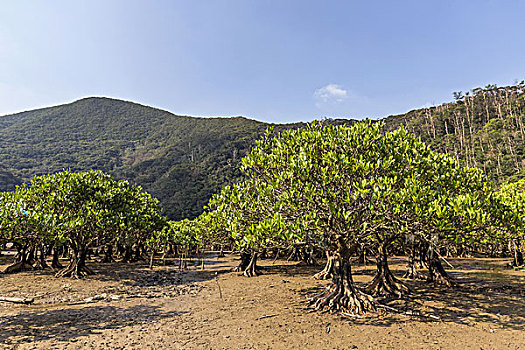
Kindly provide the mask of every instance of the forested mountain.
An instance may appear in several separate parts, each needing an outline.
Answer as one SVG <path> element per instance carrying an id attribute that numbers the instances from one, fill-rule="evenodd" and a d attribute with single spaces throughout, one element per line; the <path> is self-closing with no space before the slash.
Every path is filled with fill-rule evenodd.
<path id="1" fill-rule="evenodd" d="M 20 179 L 12 173 L 4 170 L 0 170 L 0 191 L 11 191 L 15 190 L 16 186 L 22 184 L 22 183 L 21 179 Z"/>
<path id="2" fill-rule="evenodd" d="M 237 180 L 240 175 L 238 167 L 239 161 L 267 128 L 267 124 L 244 118 L 197 118 L 174 115 L 168 112 L 125 101 L 103 98 L 87 98 L 69 104 L 0 117 L 0 187 L 11 190 L 19 179 L 26 182 L 36 175 L 56 172 L 68 168 L 74 171 L 100 169 L 120 179 L 127 179 L 140 184 L 160 200 L 168 215 L 174 219 L 193 217 L 199 214 L 212 193 L 216 192 L 225 184 Z"/>
<path id="3" fill-rule="evenodd" d="M 69 169 L 73 171 L 100 169 L 120 179 L 128 179 L 141 185 L 153 195 L 160 199 L 167 215 L 173 219 L 192 218 L 199 214 L 209 198 L 225 184 L 234 182 L 240 178 L 239 161 L 250 149 L 270 124 L 239 117 L 233 118 L 199 118 L 180 116 L 161 110 L 129 102 L 106 98 L 87 98 L 69 104 L 0 117 L 0 191 L 11 190 L 20 183 L 29 181 L 33 176 Z M 489 177 L 498 182 L 525 177 L 525 84 L 522 82 L 513 86 L 497 87 L 492 85 L 463 94 L 455 93 L 455 101 L 435 107 L 414 110 L 404 114 L 385 118 L 386 128 L 391 131 L 402 124 L 432 146 L 435 150 L 452 154 L 465 165 L 481 167 Z M 297 127 L 302 124 L 274 125 L 277 129 Z M 350 123 L 351 120 L 336 120 L 331 123 Z"/>
<path id="4" fill-rule="evenodd" d="M 459 92 L 454 93 L 455 102 L 443 104 L 439 106 L 411 111 L 405 114 L 386 118 L 387 129 L 392 130 L 403 124 L 415 134 L 420 136 L 422 140 L 432 145 L 435 150 L 452 154 L 464 165 L 480 167 L 493 181 L 500 183 L 507 180 L 515 180 L 525 177 L 525 85 L 523 81 L 513 86 L 498 87 L 494 85 L 489 85 L 484 88 L 477 88 L 465 93 Z"/>

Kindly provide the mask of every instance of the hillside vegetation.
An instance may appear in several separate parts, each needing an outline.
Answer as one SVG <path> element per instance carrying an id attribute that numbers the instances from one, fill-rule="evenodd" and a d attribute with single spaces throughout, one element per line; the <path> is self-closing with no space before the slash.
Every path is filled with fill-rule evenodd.
<path id="1" fill-rule="evenodd" d="M 161 110 L 129 102 L 106 98 L 87 98 L 69 104 L 0 117 L 0 190 L 13 190 L 16 185 L 30 180 L 33 176 L 57 172 L 67 168 L 76 171 L 99 169 L 121 179 L 126 179 L 139 184 L 160 200 L 166 215 L 175 220 L 197 217 L 213 193 L 218 192 L 225 185 L 237 182 L 242 176 L 239 170 L 240 160 L 263 134 L 269 124 L 240 117 L 232 118 L 199 118 L 180 116 Z M 513 86 L 499 87 L 492 85 L 463 94 L 455 93 L 455 101 L 434 107 L 414 110 L 404 114 L 385 118 L 385 128 L 392 131 L 402 124 L 437 151 L 451 154 L 464 165 L 480 167 L 493 181 L 501 182 L 525 177 L 525 84 L 522 82 Z M 277 131 L 287 128 L 294 128 L 302 124 L 275 125 Z M 334 120 L 333 124 L 350 123 L 351 121 Z"/>
<path id="2" fill-rule="evenodd" d="M 128 102 L 105 98 L 88 98 L 69 104 L 0 117 L 0 162 L 2 187 L 12 189 L 16 183 L 10 177 L 4 182 L 5 177 L 13 174 L 26 183 L 34 176 L 57 172 L 68 168 L 74 171 L 97 169 L 107 172 L 118 178 L 131 180 L 141 185 L 160 200 L 168 216 L 175 219 L 197 216 L 212 194 L 218 191 L 224 184 L 236 181 L 240 175 L 237 165 L 240 159 L 247 153 L 254 142 L 267 128 L 267 124 L 244 118 L 195 118 L 174 115 L 168 112 Z"/>
<path id="3" fill-rule="evenodd" d="M 499 183 L 508 180 L 517 180 L 525 177 L 525 81 L 512 86 L 498 87 L 494 85 L 489 85 L 483 88 L 477 88 L 465 93 L 459 92 L 454 92 L 455 102 L 443 104 L 439 106 L 411 111 L 405 114 L 386 118 L 387 129 L 392 130 L 403 124 L 415 134 L 421 137 L 423 141 L 431 145 L 434 150 L 451 154 L 464 165 L 481 168 L 489 178 Z"/>

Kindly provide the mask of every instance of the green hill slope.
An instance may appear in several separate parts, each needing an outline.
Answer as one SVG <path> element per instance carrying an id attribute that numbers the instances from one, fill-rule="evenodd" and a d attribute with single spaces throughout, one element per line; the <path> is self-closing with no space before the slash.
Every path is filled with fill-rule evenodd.
<path id="1" fill-rule="evenodd" d="M 268 126 L 267 124 L 244 118 L 196 118 L 179 116 L 160 110 L 129 102 L 105 98 L 88 98 L 69 104 L 0 117 L 0 163 L 5 171 L 15 174 L 25 182 L 35 175 L 56 172 L 66 168 L 76 171 L 91 169 L 100 169 L 120 178 L 125 178 L 140 184 L 160 199 L 169 216 L 175 219 L 197 216 L 210 196 L 224 184 L 237 180 L 239 176 L 238 163 Z M 0 177 L 3 186 L 7 188 L 7 183 Z"/>
<path id="2" fill-rule="evenodd" d="M 0 191 L 14 191 L 17 185 L 21 185 L 22 183 L 21 179 L 20 179 L 12 173 L 4 170 L 0 170 Z"/>
<path id="3" fill-rule="evenodd" d="M 402 115 L 387 117 L 386 122 L 387 128 L 391 130 L 403 123 L 410 130 L 432 146 L 437 151 L 448 153 L 456 157 L 463 165 L 480 167 L 490 178 L 499 183 L 508 180 L 515 180 L 525 177 L 525 82 L 511 86 L 499 87 L 490 84 L 484 88 L 477 88 L 465 93 L 454 93 L 456 101 L 435 107 L 415 110 Z"/>
<path id="4" fill-rule="evenodd" d="M 217 192 L 223 185 L 237 181 L 240 177 L 239 162 L 270 124 L 243 118 L 197 118 L 175 115 L 165 111 L 129 102 L 106 98 L 87 98 L 69 104 L 0 117 L 0 191 L 10 190 L 36 175 L 56 172 L 66 168 L 76 171 L 100 169 L 118 178 L 124 178 L 140 184 L 160 200 L 168 216 L 174 219 L 197 216 L 213 193 Z M 386 128 L 391 130 L 402 124 L 438 151 L 450 153 L 465 165 L 481 167 L 486 174 L 497 182 L 525 177 L 525 83 L 504 87 L 488 86 L 464 94 L 456 94 L 456 101 L 435 107 L 414 110 L 404 114 L 385 118 Z M 300 126 L 302 124 L 274 125 L 277 129 Z M 351 123 L 351 120 L 331 120 L 331 124 Z"/>

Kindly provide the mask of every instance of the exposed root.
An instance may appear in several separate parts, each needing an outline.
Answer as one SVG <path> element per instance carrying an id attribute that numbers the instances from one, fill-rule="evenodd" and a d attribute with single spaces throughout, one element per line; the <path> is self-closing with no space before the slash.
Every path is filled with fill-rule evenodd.
<path id="1" fill-rule="evenodd" d="M 238 266 L 234 268 L 233 269 L 234 272 L 244 272 L 250 263 L 251 259 L 251 254 L 247 252 L 244 251 L 240 253 L 241 260 Z"/>
<path id="2" fill-rule="evenodd" d="M 328 311 L 341 311 L 356 315 L 361 315 L 367 312 L 376 310 L 376 302 L 373 297 L 359 290 L 354 284 L 352 277 L 350 264 L 348 260 L 349 255 L 338 256 L 338 265 L 332 283 L 321 293 L 310 298 L 309 304 L 319 310 L 324 309 Z"/>
<path id="3" fill-rule="evenodd" d="M 423 280 L 427 278 L 425 274 L 423 274 L 419 271 L 418 267 L 422 267 L 422 261 L 416 256 L 415 252 L 412 251 L 409 256 L 409 262 L 408 260 L 407 270 L 403 276 L 403 278 L 405 278 L 415 280 Z"/>
<path id="4" fill-rule="evenodd" d="M 376 296 L 391 296 L 400 298 L 407 294 L 411 292 L 410 288 L 398 280 L 390 273 L 382 273 L 376 275 L 370 284 L 365 288 L 365 292 L 371 295 Z"/>
<path id="5" fill-rule="evenodd" d="M 452 287 L 457 286 L 457 282 L 447 273 L 438 259 L 434 258 L 429 263 L 429 276 L 427 280 L 436 284 L 444 285 L 448 287 Z"/>
<path id="6" fill-rule="evenodd" d="M 74 261 L 72 261 L 66 268 L 59 271 L 55 276 L 58 277 L 68 277 L 81 278 L 89 275 L 93 275 L 94 273 L 92 270 L 83 264 L 79 264 L 78 262 Z"/>
<path id="7" fill-rule="evenodd" d="M 333 276 L 335 268 L 335 264 L 336 258 L 335 256 L 329 255 L 329 253 L 327 253 L 327 262 L 323 270 L 317 273 L 313 276 L 314 279 L 323 280 L 331 279 Z"/>
<path id="8" fill-rule="evenodd" d="M 49 268 L 49 266 L 45 260 L 43 259 L 38 259 L 33 266 L 33 269 L 36 270 L 41 270 Z"/>
<path id="9" fill-rule="evenodd" d="M 33 268 L 33 266 L 27 262 L 19 261 L 9 266 L 5 269 L 3 273 L 5 274 L 16 273 L 24 271 L 32 270 Z"/>
<path id="10" fill-rule="evenodd" d="M 339 283 L 335 282 L 330 285 L 321 293 L 310 298 L 309 305 L 314 307 L 319 310 L 326 309 L 329 311 L 341 311 L 357 315 L 361 315 L 367 312 L 376 310 L 376 300 L 371 296 L 362 292 L 356 288 L 347 288 Z"/>
<path id="11" fill-rule="evenodd" d="M 447 275 L 436 274 L 436 275 L 427 279 L 428 282 L 432 282 L 437 285 L 443 285 L 449 287 L 456 287 L 458 284 L 454 279 L 447 274 Z"/>
<path id="12" fill-rule="evenodd" d="M 375 276 L 371 283 L 365 288 L 365 292 L 371 295 L 376 296 L 398 297 L 399 298 L 411 292 L 407 286 L 395 278 L 388 265 L 387 244 L 382 242 L 378 248 L 378 254 L 376 257 L 377 271 Z"/>
<path id="13" fill-rule="evenodd" d="M 256 264 L 257 258 L 258 253 L 253 253 L 251 257 L 251 259 L 248 265 L 244 271 L 243 270 L 243 275 L 247 277 L 251 277 L 259 275 L 260 273 L 259 269 L 258 269 Z"/>
<path id="14" fill-rule="evenodd" d="M 417 269 L 415 267 L 411 268 L 409 267 L 403 276 L 403 278 L 415 280 L 424 280 L 428 277 L 426 275 L 422 273 Z"/>

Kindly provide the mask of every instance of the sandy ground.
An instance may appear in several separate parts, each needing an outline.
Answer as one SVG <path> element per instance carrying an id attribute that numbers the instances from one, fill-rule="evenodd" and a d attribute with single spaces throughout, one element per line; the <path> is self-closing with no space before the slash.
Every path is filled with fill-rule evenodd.
<path id="1" fill-rule="evenodd" d="M 306 305 L 307 297 L 321 290 L 328 282 L 315 280 L 310 277 L 322 267 L 309 267 L 294 262 L 263 260 L 264 274 L 253 278 L 242 277 L 230 270 L 237 262 L 235 255 L 219 259 L 209 256 L 204 272 L 195 266 L 180 274 L 174 266 L 158 267 L 151 271 L 143 264 L 112 264 L 90 263 L 97 275 L 81 280 L 53 277 L 52 271 L 36 271 L 0 276 L 0 296 L 26 296 L 35 298 L 34 304 L 30 306 L 0 302 L 0 349 L 509 349 L 525 349 L 525 272 L 505 269 L 505 259 L 453 259 L 450 263 L 456 268 L 450 271 L 461 284 L 455 288 L 437 288 L 424 282 L 406 281 L 415 292 L 414 297 L 404 300 L 387 302 L 391 307 L 413 314 L 384 313 L 355 318 L 309 310 Z M 371 281 L 374 266 L 359 266 L 354 269 L 356 282 L 361 283 Z M 393 271 L 400 277 L 404 269 L 404 259 L 397 258 L 392 261 Z M 9 262 L 4 255 L 0 260 L 1 271 Z"/>

